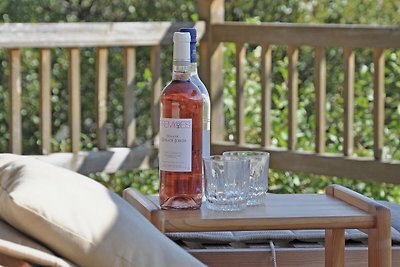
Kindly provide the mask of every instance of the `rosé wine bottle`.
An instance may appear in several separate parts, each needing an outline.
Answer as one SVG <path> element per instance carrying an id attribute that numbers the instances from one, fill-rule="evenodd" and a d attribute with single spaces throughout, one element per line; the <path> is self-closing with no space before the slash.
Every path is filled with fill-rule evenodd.
<path id="1" fill-rule="evenodd" d="M 207 88 L 201 80 L 198 74 L 197 67 L 197 54 L 196 49 L 197 37 L 197 33 L 195 28 L 181 28 L 179 32 L 186 32 L 190 33 L 191 38 L 190 47 L 191 75 L 190 80 L 199 88 L 202 95 L 203 101 L 203 114 L 202 137 L 202 155 L 203 159 L 208 159 L 210 156 L 210 145 L 211 111 L 211 104 L 209 94 Z M 202 187 L 204 193 L 205 191 L 205 187 L 204 170 L 203 168 L 202 179 Z M 205 200 L 205 194 L 203 194 L 203 203 Z"/>
<path id="2" fill-rule="evenodd" d="M 162 209 L 197 209 L 201 207 L 202 193 L 202 113 L 203 105 L 202 95 L 199 89 L 190 80 L 191 73 L 190 66 L 190 34 L 176 32 L 174 35 L 173 74 L 172 81 L 163 90 L 161 96 L 160 138 L 159 153 L 160 185 L 160 204 Z"/>

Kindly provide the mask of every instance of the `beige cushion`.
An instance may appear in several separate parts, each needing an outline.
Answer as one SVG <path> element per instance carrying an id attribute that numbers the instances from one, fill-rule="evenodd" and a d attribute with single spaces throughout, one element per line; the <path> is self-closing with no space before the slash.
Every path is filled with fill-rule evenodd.
<path id="1" fill-rule="evenodd" d="M 81 266 L 109 267 L 114 266 L 132 266 L 136 267 L 145 266 L 205 266 L 161 233 L 136 210 L 121 198 L 95 181 L 86 177 L 58 167 L 53 166 L 32 158 L 7 154 L 0 154 L 0 217 L 15 227 L 39 240 L 55 252 Z"/>
<path id="2" fill-rule="evenodd" d="M 50 251 L 30 238 L 25 235 L 4 222 L 0 220 L 0 254 L 12 257 L 18 259 L 26 261 L 33 264 L 37 264 L 42 266 L 63 267 L 71 267 L 76 266 L 56 256 Z"/>

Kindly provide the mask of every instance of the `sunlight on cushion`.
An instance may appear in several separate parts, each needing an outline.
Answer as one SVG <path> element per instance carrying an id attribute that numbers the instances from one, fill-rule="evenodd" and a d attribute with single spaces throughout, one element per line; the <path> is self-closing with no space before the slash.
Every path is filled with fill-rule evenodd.
<path id="1" fill-rule="evenodd" d="M 82 175 L 28 157 L 5 154 L 0 154 L 0 217 L 15 227 L 39 240 L 56 252 L 79 265 L 86 266 L 169 266 L 202 266 L 202 264 L 163 235 L 138 212 L 121 198 L 97 182 Z"/>

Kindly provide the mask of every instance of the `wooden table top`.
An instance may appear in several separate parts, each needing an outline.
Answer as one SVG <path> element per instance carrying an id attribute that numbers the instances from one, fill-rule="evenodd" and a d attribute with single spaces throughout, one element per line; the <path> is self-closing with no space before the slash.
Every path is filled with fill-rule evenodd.
<path id="1" fill-rule="evenodd" d="M 200 210 L 165 210 L 157 209 L 152 211 L 153 223 L 157 225 L 166 232 L 220 231 L 267 230 L 306 229 L 361 228 L 370 228 L 374 226 L 375 220 L 374 216 L 343 201 L 324 194 L 267 194 L 263 204 L 258 206 L 248 207 L 241 211 L 217 211 L 209 210 L 203 205 Z M 158 196 L 147 196 L 152 203 L 159 208 L 159 203 Z"/>

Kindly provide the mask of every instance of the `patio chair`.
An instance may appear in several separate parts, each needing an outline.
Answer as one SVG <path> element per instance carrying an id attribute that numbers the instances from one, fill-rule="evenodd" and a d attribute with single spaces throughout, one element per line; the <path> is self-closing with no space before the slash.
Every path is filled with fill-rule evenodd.
<path id="1" fill-rule="evenodd" d="M 201 262 L 190 255 L 161 233 L 136 210 L 120 197 L 92 179 L 68 170 L 48 164 L 34 158 L 9 154 L 0 154 L 0 266 L 59 266 L 63 267 L 82 266 L 104 267 L 117 266 L 135 267 L 144 266 L 205 266 Z"/>

